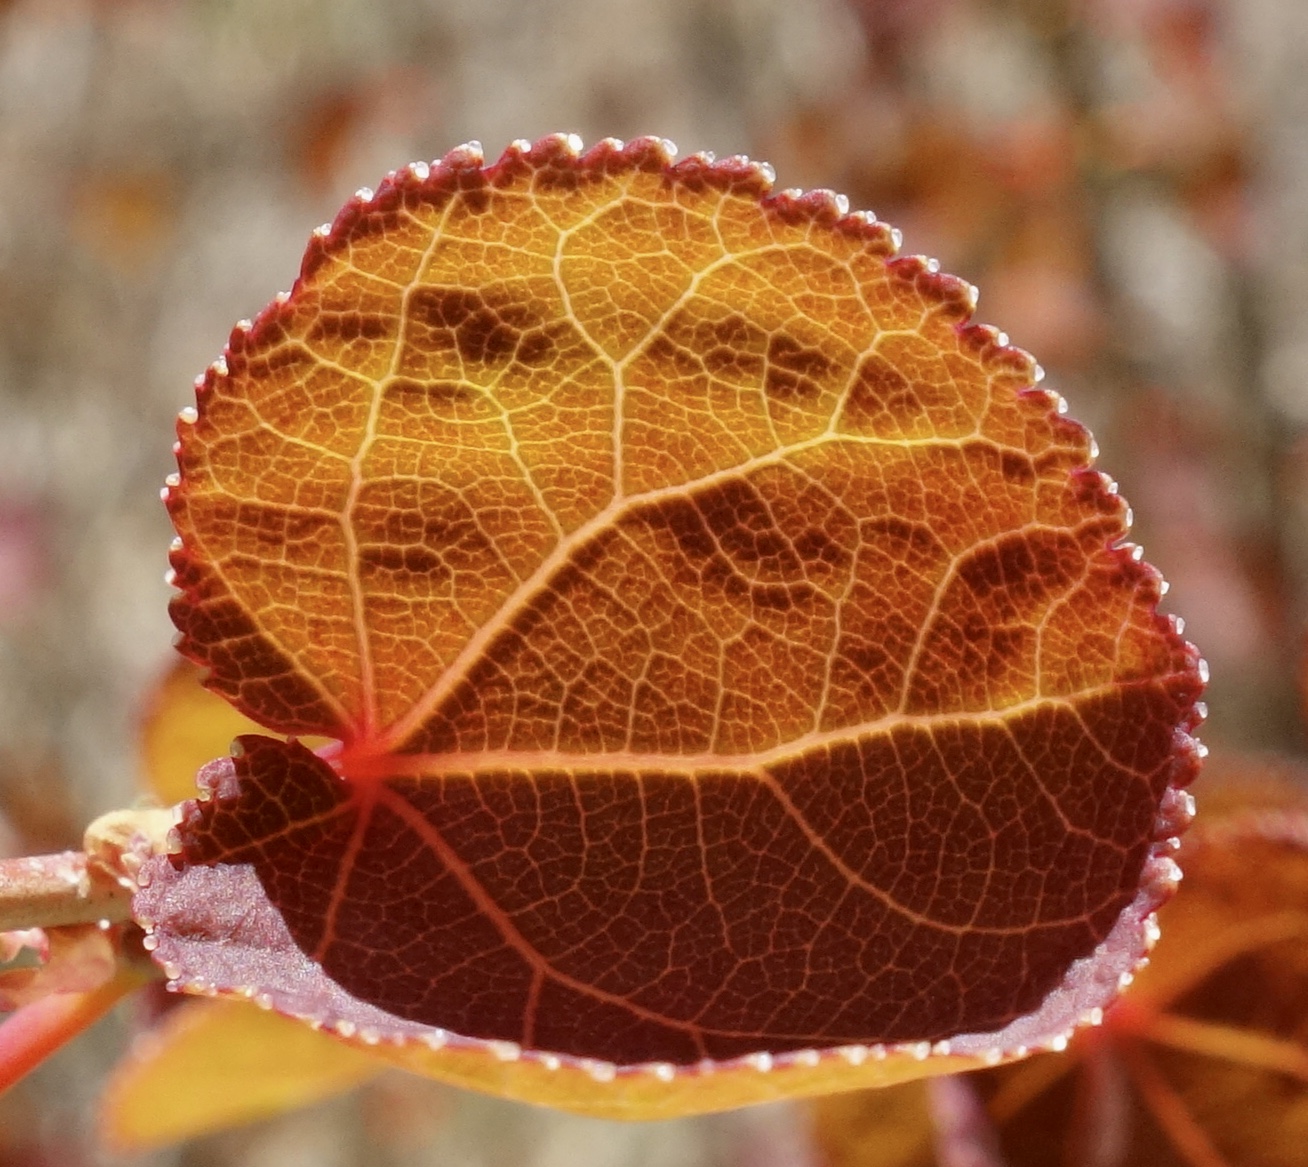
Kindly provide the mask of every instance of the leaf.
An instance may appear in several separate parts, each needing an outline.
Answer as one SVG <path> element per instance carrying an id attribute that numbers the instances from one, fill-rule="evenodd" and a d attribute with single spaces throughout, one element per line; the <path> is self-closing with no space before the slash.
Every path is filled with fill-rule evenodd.
<path id="1" fill-rule="evenodd" d="M 12 1086 L 64 1044 L 88 1029 L 124 997 L 147 983 L 148 977 L 139 966 L 124 962 L 118 965 L 112 979 L 86 991 L 51 992 L 27 1003 L 0 1022 L 0 1094 Z"/>
<path id="2" fill-rule="evenodd" d="M 278 1113 L 348 1090 L 382 1071 L 379 1061 L 288 1019 L 241 1002 L 193 1000 L 169 1012 L 158 1026 L 137 1038 L 126 1058 L 116 1065 L 101 1102 L 101 1129 L 105 1139 L 119 1153 L 137 1153 Z"/>
<path id="3" fill-rule="evenodd" d="M 1186 896 L 1178 898 L 1163 920 L 1169 950 L 1160 943 L 1158 958 L 1139 978 L 1138 991 L 1123 1001 L 1122 1016 L 1109 1018 L 1130 1082 L 1141 1097 L 1141 1124 L 1156 1131 L 1157 1153 L 1130 1162 L 1190 1164 L 1224 1162 L 1245 1167 L 1295 1167 L 1308 1163 L 1308 896 L 1308 799 L 1301 784 L 1272 792 L 1265 787 L 1246 790 L 1241 800 L 1206 798 L 1211 814 L 1182 850 Z M 1217 1159 L 1203 1160 L 1204 1147 L 1216 1152 Z"/>
<path id="4" fill-rule="evenodd" d="M 162 1022 L 139 1034 L 128 1056 L 116 1065 L 103 1097 L 100 1125 L 105 1139 L 122 1152 L 150 1149 L 285 1111 L 347 1089 L 384 1068 L 383 1063 L 290 1020 L 263 1012 L 247 1003 L 194 1000 L 164 1016 Z M 260 728 L 225 701 L 201 686 L 202 670 L 180 657 L 155 685 L 142 724 L 143 769 L 149 789 L 165 802 L 175 803 L 197 793 L 196 772 L 240 735 Z"/>
<path id="5" fill-rule="evenodd" d="M 6 951 L 5 937 L 27 937 L 34 931 L 39 938 L 37 950 L 38 960 L 35 966 L 0 969 L 0 1011 L 11 1011 L 52 994 L 91 992 L 113 979 L 116 968 L 116 957 L 113 943 L 107 932 L 96 924 L 67 926 L 0 934 L 0 952 Z"/>
<path id="6" fill-rule="evenodd" d="M 767 171 L 742 159 L 671 162 L 662 142 L 601 143 L 584 156 L 559 136 L 512 148 L 491 168 L 470 147 L 394 174 L 313 237 L 294 291 L 236 330 L 179 424 L 179 476 L 168 487 L 181 650 L 210 670 L 208 684 L 269 730 L 337 738 L 317 754 L 295 742 L 243 736 L 237 758 L 205 771 L 210 797 L 184 812 L 181 855 L 149 865 L 136 908 L 172 981 L 192 991 L 253 994 L 428 1073 L 535 1100 L 635 1118 L 963 1069 L 1050 1042 L 1109 1001 L 1144 950 L 1151 913 L 1170 891 L 1169 840 L 1185 823 L 1201 662 L 1156 609 L 1161 579 L 1124 540 L 1127 507 L 1090 462 L 1091 439 L 1035 381 L 1036 366 L 992 329 L 968 323 L 975 292 L 920 258 L 893 258 L 894 232 L 827 193 L 770 195 Z"/>
<path id="7" fill-rule="evenodd" d="M 837 1094 L 814 1102 L 811 1116 L 814 1141 L 822 1167 L 934 1167 L 934 1124 L 925 1082 L 914 1081 L 887 1088 Z"/>
<path id="8" fill-rule="evenodd" d="M 963 1078 L 985 1102 L 1009 1167 L 1094 1164 L 1104 1167 L 1293 1167 L 1308 1164 L 1308 800 L 1299 774 L 1293 784 L 1268 775 L 1205 793 L 1205 814 L 1181 848 L 1185 876 L 1176 899 L 1161 910 L 1162 939 L 1130 990 L 1106 1013 L 1102 1026 L 1076 1035 L 1065 1054 L 1051 1054 Z M 882 1167 L 887 1139 L 878 1136 L 886 1105 L 879 1092 L 821 1101 L 813 1116 L 827 1167 Z M 891 1137 L 929 1145 L 932 1127 L 917 1083 L 903 1088 Z M 905 1167 L 933 1161 L 920 1154 L 903 1160 Z"/>
<path id="9" fill-rule="evenodd" d="M 196 796 L 196 775 L 199 769 L 216 756 L 227 752 L 235 737 L 260 730 L 259 726 L 201 684 L 203 672 L 188 660 L 179 658 L 159 680 L 150 696 L 141 728 L 142 761 L 147 788 L 169 806 Z"/>

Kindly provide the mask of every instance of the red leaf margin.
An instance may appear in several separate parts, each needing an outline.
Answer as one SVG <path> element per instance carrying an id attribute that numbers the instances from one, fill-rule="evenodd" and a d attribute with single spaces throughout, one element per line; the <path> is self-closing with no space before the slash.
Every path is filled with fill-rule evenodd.
<path id="1" fill-rule="evenodd" d="M 1150 841 L 1138 893 L 1094 952 L 1076 961 L 1039 1009 L 994 1032 L 963 1034 L 942 1042 L 862 1045 L 773 1054 L 764 1051 L 729 1060 L 674 1067 L 666 1063 L 622 1065 L 467 1037 L 395 1017 L 353 998 L 298 951 L 250 867 L 233 876 L 246 885 L 238 935 L 267 950 L 290 951 L 302 957 L 289 981 L 279 966 L 271 979 L 246 966 L 234 981 L 185 971 L 197 942 L 155 924 L 177 909 L 169 900 L 174 872 L 185 864 L 179 856 L 156 858 L 142 871 L 136 910 L 174 990 L 249 998 L 348 1040 L 375 1047 L 419 1047 L 432 1053 L 432 1074 L 533 1100 L 569 1105 L 576 1089 L 564 1080 L 583 1075 L 594 1085 L 612 1084 L 598 1109 L 618 1117 L 652 1117 L 650 1103 L 641 1101 L 652 1087 L 667 1114 L 721 1108 L 724 1102 L 695 1103 L 696 1082 L 725 1070 L 741 1070 L 742 1087 L 727 1105 L 898 1080 L 1022 1057 L 1039 1049 L 1061 1049 L 1076 1027 L 1100 1022 L 1104 1010 L 1130 981 L 1158 935 L 1154 912 L 1172 895 L 1180 872 L 1171 858 L 1193 813 L 1193 800 L 1184 788 L 1196 777 L 1203 748 L 1191 737 L 1206 713 L 1200 699 L 1207 666 L 1181 636 L 1177 620 L 1156 612 L 1156 603 L 1166 588 L 1159 573 L 1141 560 L 1140 548 L 1120 539 L 1109 548 L 1117 567 L 1144 590 L 1155 608 L 1155 629 L 1183 664 L 1169 681 L 1181 712 L 1173 737 L 1169 775 Z M 354 237 L 381 227 L 409 191 L 434 194 L 473 190 L 546 169 L 567 172 L 659 171 L 679 183 L 751 195 L 783 223 L 807 222 L 860 239 L 883 256 L 888 269 L 949 317 L 966 349 L 974 352 L 989 372 L 1002 372 L 1025 385 L 1015 392 L 1047 409 L 1046 420 L 1060 434 L 1094 447 L 1082 425 L 1062 416 L 1063 400 L 1037 384 L 1043 374 L 1030 356 L 992 327 L 972 323 L 976 289 L 921 256 L 897 256 L 899 234 L 829 191 L 772 193 L 771 169 L 738 156 L 716 162 L 709 154 L 694 155 L 674 164 L 668 142 L 646 137 L 628 143 L 605 139 L 584 153 L 574 136 L 552 135 L 535 143 L 515 142 L 488 167 L 475 143 L 450 152 L 431 166 L 420 162 L 388 175 L 376 191 L 360 190 L 331 224 L 313 232 L 298 281 L 252 321 L 240 321 L 223 354 L 196 383 L 197 406 L 245 359 L 245 354 L 287 317 L 290 299 L 319 266 Z M 270 684 L 254 697 L 223 683 L 221 664 L 207 652 L 205 628 L 197 621 L 197 565 L 179 539 L 171 550 L 172 580 L 181 590 L 170 610 L 181 633 L 179 649 L 196 662 L 216 669 L 206 683 L 269 728 L 284 733 L 332 733 L 348 750 L 357 728 L 314 712 L 311 690 L 286 701 Z M 1070 472 L 1085 497 L 1130 521 L 1113 481 L 1087 464 Z M 239 782 L 231 759 L 211 764 L 202 771 L 204 792 L 222 804 L 237 796 Z M 482 1070 L 460 1071 L 454 1064 L 465 1054 L 504 1067 L 487 1088 Z M 183 838 L 202 827 L 212 808 L 187 803 L 181 828 Z M 163 496 L 172 514 L 184 505 L 184 481 L 171 475 Z M 909 1074 L 875 1070 L 885 1063 L 931 1063 Z M 183 438 L 196 416 L 187 410 L 178 423 Z M 541 1083 L 561 1078 L 557 1090 Z"/>

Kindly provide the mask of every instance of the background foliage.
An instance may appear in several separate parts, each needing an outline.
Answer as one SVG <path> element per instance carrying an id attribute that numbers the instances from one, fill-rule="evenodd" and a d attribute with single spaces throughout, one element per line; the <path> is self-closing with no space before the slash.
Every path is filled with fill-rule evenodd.
<path id="1" fill-rule="evenodd" d="M 309 228 L 391 167 L 478 137 L 493 157 L 508 140 L 566 128 L 593 139 L 657 132 L 689 151 L 745 152 L 774 163 L 782 186 L 831 186 L 904 230 L 907 251 L 927 253 L 983 288 L 980 313 L 1033 351 L 1097 436 L 1139 519 L 1136 530 L 1213 669 L 1207 742 L 1229 767 L 1250 751 L 1304 751 L 1298 677 L 1308 595 L 1308 222 L 1308 9 L 1290 0 L 584 0 L 10 0 L 0 3 L 0 847 L 13 854 L 73 846 L 90 816 L 134 797 L 140 702 L 169 657 L 163 554 L 171 534 L 156 491 L 169 469 L 172 418 L 236 318 L 251 314 L 292 278 Z M 156 1156 L 157 1163 L 816 1164 L 803 1115 L 780 1107 L 647 1129 L 589 1123 L 466 1096 L 390 1075 L 343 1101 Z M 0 1164 L 97 1163 L 89 1099 L 124 1038 L 121 1018 L 0 1100 Z"/>

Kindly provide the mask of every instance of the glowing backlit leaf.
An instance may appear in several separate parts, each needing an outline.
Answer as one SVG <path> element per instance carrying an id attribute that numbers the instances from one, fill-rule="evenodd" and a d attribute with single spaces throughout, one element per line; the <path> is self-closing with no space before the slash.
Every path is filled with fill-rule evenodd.
<path id="1" fill-rule="evenodd" d="M 183 988 L 266 992 L 274 1005 L 443 1076 L 542 1101 L 629 1115 L 669 1113 L 941 1072 L 1050 1040 L 1109 999 L 1145 948 L 1146 920 L 1170 887 L 1166 844 L 1186 818 L 1176 789 L 1192 777 L 1200 662 L 1156 609 L 1161 580 L 1125 546 L 1126 506 L 1091 461 L 1089 434 L 1060 415 L 1028 356 L 970 320 L 973 289 L 918 258 L 894 259 L 893 232 L 827 193 L 771 195 L 768 172 L 744 160 L 671 162 L 663 142 L 603 143 L 581 156 L 567 138 L 548 138 L 485 167 L 471 148 L 391 175 L 313 238 L 295 289 L 234 335 L 180 424 L 179 477 L 169 488 L 182 651 L 211 670 L 208 684 L 269 730 L 336 738 L 326 750 L 256 736 L 205 776 L 213 797 L 186 812 L 181 856 L 154 862 L 138 905 L 170 977 Z"/>
<path id="2" fill-rule="evenodd" d="M 137 1151 L 168 1144 L 288 1110 L 347 1089 L 384 1070 L 384 1064 L 290 1020 L 257 1009 L 251 1004 L 223 1001 L 193 1001 L 170 1012 L 159 1022 L 137 1036 L 128 1056 L 116 1064 L 101 1104 L 101 1132 L 118 1151 Z M 196 772 L 238 736 L 261 728 L 201 684 L 201 669 L 179 657 L 150 694 L 141 732 L 144 777 L 150 792 L 169 804 L 196 796 Z"/>

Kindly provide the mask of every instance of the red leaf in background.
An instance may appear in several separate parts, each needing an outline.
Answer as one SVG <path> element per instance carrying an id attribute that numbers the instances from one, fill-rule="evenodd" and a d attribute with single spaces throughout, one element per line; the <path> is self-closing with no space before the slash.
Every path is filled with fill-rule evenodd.
<path id="1" fill-rule="evenodd" d="M 6 944 L 6 938 L 21 938 L 37 955 L 35 967 L 24 966 L 0 970 L 0 1011 L 10 1011 L 54 993 L 90 992 L 111 980 L 116 972 L 116 957 L 113 943 L 106 932 L 96 924 L 68 926 L 20 932 L 0 933 L 0 956 L 12 960 L 12 944 Z"/>
<path id="2" fill-rule="evenodd" d="M 211 669 L 209 684 L 270 730 L 338 738 L 322 752 L 258 736 L 204 774 L 209 799 L 186 810 L 182 855 L 154 861 L 136 907 L 172 980 L 192 991 L 242 993 L 360 1040 L 415 1047 L 429 1072 L 522 1096 L 638 1117 L 941 1072 L 1053 1041 L 1110 998 L 1146 948 L 1147 919 L 1169 889 L 1168 844 L 1188 816 L 1179 788 L 1193 776 L 1199 660 L 1156 609 L 1161 580 L 1124 542 L 1126 506 L 1090 463 L 1089 434 L 1061 416 L 1029 358 L 989 328 L 968 324 L 974 292 L 919 258 L 893 259 L 892 232 L 826 193 L 770 195 L 766 171 L 743 160 L 670 162 L 661 142 L 602 143 L 586 155 L 552 137 L 485 167 L 474 150 L 393 174 L 314 238 L 294 292 L 236 331 L 180 428 L 180 479 L 170 485 L 182 651 Z M 488 1052 L 520 1068 L 487 1072 Z"/>

